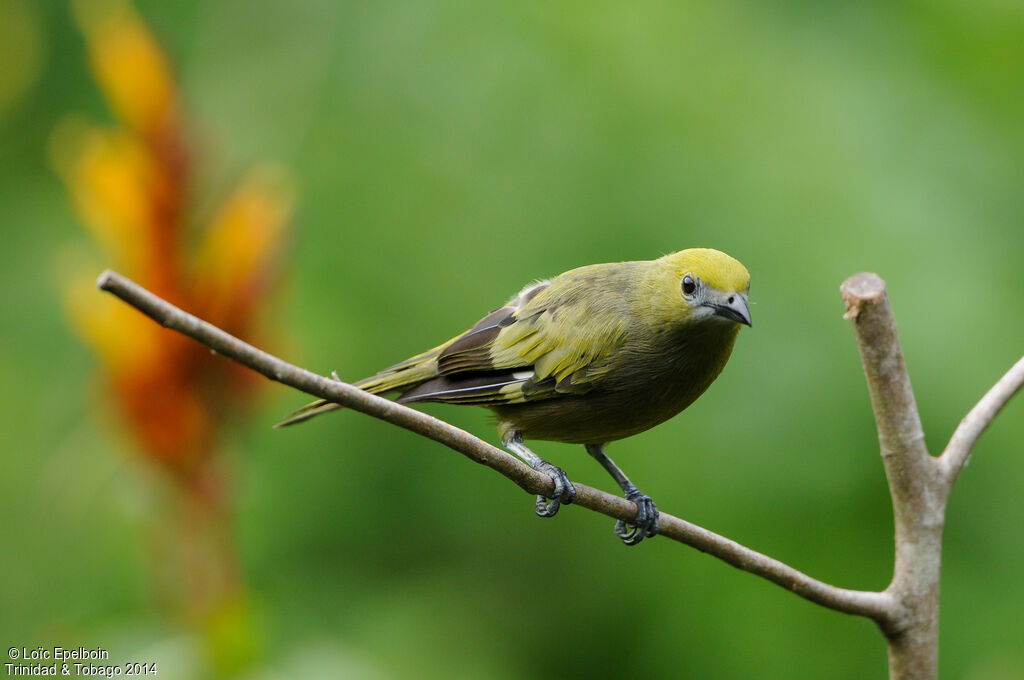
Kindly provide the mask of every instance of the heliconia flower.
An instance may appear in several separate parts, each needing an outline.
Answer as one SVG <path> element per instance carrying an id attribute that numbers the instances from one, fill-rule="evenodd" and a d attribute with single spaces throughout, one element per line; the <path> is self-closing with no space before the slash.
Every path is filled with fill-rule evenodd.
<path id="1" fill-rule="evenodd" d="M 220 324 L 231 332 L 244 335 L 276 277 L 281 262 L 282 246 L 292 208 L 287 178 L 280 168 L 263 166 L 251 172 L 222 204 L 197 245 L 193 261 L 193 296 L 197 303 L 197 312 L 205 317 L 218 319 Z"/>
<path id="2" fill-rule="evenodd" d="M 249 172 L 207 219 L 195 220 L 190 200 L 190 153 L 177 89 L 168 60 L 142 19 L 125 0 L 74 0 L 74 11 L 85 36 L 91 70 L 114 116 L 116 125 L 102 128 L 72 117 L 60 123 L 51 140 L 51 158 L 68 188 L 73 209 L 102 254 L 102 264 L 119 270 L 159 295 L 237 334 L 258 333 L 258 314 L 280 272 L 281 254 L 293 205 L 286 172 L 266 166 Z M 98 356 L 118 409 L 148 458 L 186 480 L 211 456 L 225 412 L 243 407 L 251 388 L 234 379 L 239 369 L 198 345 L 163 329 L 124 305 L 96 293 L 91 281 L 96 272 L 68 283 L 65 300 L 74 329 Z"/>
<path id="3" fill-rule="evenodd" d="M 96 128 L 74 119 L 62 122 L 55 134 L 51 145 L 57 170 L 63 177 L 70 191 L 72 204 L 82 223 L 103 250 L 103 255 L 119 265 L 127 276 L 143 279 L 167 292 L 180 264 L 175 261 L 180 255 L 176 245 L 168 242 L 172 225 L 159 224 L 153 213 L 154 195 L 160 191 L 157 186 L 163 183 L 157 161 L 145 144 L 134 134 L 123 130 Z"/>
<path id="4" fill-rule="evenodd" d="M 94 76 L 116 117 L 125 125 L 146 138 L 158 139 L 167 134 L 172 135 L 177 128 L 177 94 L 169 63 L 147 26 L 126 0 L 75 0 L 73 6 L 77 20 L 88 40 L 90 66 Z"/>

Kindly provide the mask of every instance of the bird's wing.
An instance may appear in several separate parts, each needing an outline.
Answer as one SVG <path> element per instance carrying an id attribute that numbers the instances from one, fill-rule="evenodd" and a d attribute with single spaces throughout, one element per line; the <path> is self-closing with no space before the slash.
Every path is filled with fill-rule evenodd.
<path id="1" fill-rule="evenodd" d="M 584 290 L 593 280 L 578 276 L 578 280 L 561 280 L 554 290 L 546 281 L 527 288 L 505 306 L 494 311 L 463 334 L 442 346 L 437 356 L 436 376 L 406 391 L 398 400 L 403 403 L 429 401 L 492 406 L 525 402 L 587 392 L 608 369 L 609 360 L 625 341 L 628 329 L 628 318 L 617 295 L 600 296 Z"/>

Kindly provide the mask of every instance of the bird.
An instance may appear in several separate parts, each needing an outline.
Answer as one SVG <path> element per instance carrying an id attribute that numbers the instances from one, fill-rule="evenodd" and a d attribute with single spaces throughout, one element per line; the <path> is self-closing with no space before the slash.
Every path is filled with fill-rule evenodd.
<path id="1" fill-rule="evenodd" d="M 637 510 L 634 522 L 617 521 L 614 532 L 628 546 L 656 535 L 661 525 L 655 501 L 639 490 L 605 452 L 607 444 L 643 432 L 683 411 L 706 391 L 727 364 L 741 325 L 752 326 L 749 308 L 749 273 L 741 262 L 712 248 L 689 248 L 651 260 L 604 263 L 578 267 L 546 280 L 534 281 L 458 336 L 352 384 L 372 394 L 392 395 L 402 404 L 432 402 L 489 407 L 495 414 L 502 446 L 533 468 L 548 475 L 554 483 L 552 496 L 537 495 L 535 512 L 542 517 L 554 517 L 562 504 L 570 504 L 577 493 L 564 470 L 546 461 L 525 445 L 527 439 L 582 444 L 588 453 L 607 470 Z M 274 427 L 293 425 L 343 406 L 320 399 L 296 411 Z"/>

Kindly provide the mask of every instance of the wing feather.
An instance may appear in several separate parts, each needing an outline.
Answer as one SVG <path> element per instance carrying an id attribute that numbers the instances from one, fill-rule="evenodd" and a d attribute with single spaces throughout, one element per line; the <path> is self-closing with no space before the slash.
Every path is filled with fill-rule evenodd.
<path id="1" fill-rule="evenodd" d="M 504 307 L 494 311 L 465 333 L 442 346 L 437 358 L 437 377 L 414 387 L 399 397 L 402 402 L 435 401 L 496 406 L 557 397 L 563 394 L 577 394 L 589 391 L 607 369 L 609 359 L 624 342 L 627 334 L 627 318 L 614 296 L 589 296 L 581 294 L 591 278 L 567 276 L 553 292 L 546 282 L 526 289 Z"/>
<path id="2" fill-rule="evenodd" d="M 620 263 L 613 268 L 603 264 L 583 267 L 558 276 L 556 286 L 546 280 L 529 285 L 502 307 L 493 310 L 464 333 L 439 346 L 401 362 L 354 384 L 367 391 L 380 394 L 397 392 L 399 403 L 435 402 L 500 406 L 588 392 L 609 372 L 612 359 L 627 340 L 629 315 L 625 293 L 632 280 L 624 267 L 634 263 Z M 288 425 L 340 407 L 320 400 L 296 412 L 280 425 Z M 592 294 L 595 287 L 603 288 L 601 294 Z"/>

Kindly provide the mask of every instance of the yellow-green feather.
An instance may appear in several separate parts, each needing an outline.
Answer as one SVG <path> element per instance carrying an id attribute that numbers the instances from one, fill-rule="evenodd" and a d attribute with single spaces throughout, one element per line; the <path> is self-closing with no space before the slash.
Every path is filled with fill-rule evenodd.
<path id="1" fill-rule="evenodd" d="M 472 328 L 437 347 L 401 362 L 355 384 L 372 393 L 401 392 L 403 401 L 437 401 L 488 406 L 497 412 L 503 437 L 517 430 L 526 438 L 558 440 L 585 443 L 602 443 L 640 432 L 679 412 L 695 400 L 719 374 L 729 357 L 739 328 L 738 324 L 696 318 L 680 291 L 680 282 L 687 273 L 719 291 L 746 295 L 750 274 L 738 261 L 714 249 L 689 249 L 649 261 L 588 265 L 527 287 Z M 296 423 L 338 406 L 321 400 L 297 412 L 282 424 Z"/>

